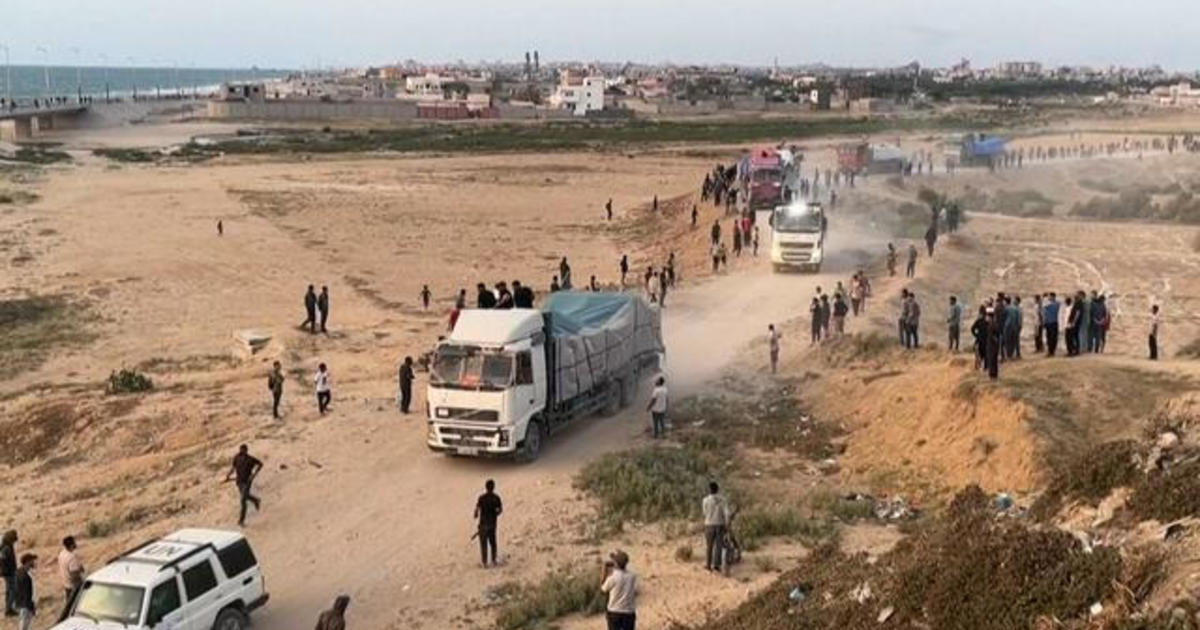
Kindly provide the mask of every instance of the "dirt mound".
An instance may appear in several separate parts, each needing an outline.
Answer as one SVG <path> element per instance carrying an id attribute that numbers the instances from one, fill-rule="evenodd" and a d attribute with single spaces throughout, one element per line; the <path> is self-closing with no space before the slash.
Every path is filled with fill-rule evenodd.
<path id="1" fill-rule="evenodd" d="M 1123 440 L 1098 445 L 1063 468 L 1051 481 L 1047 489 L 1030 508 L 1036 518 L 1044 519 L 1053 516 L 1066 501 L 1085 501 L 1093 505 L 1107 496 L 1116 488 L 1130 484 L 1140 476 L 1140 468 L 1145 452 L 1141 445 L 1131 440 Z"/>
<path id="2" fill-rule="evenodd" d="M 1090 605 L 1109 596 L 1122 569 L 1121 557 L 1114 549 L 1098 548 L 1089 552 L 1069 533 L 1030 526 L 1026 521 L 996 516 L 986 494 L 975 485 L 959 492 L 943 516 L 919 526 L 917 532 L 872 563 L 864 555 L 848 556 L 829 546 L 814 553 L 774 584 L 723 618 L 703 627 L 712 630 L 793 630 L 804 628 L 866 629 L 880 627 L 881 619 L 893 627 L 930 627 L 945 630 L 978 630 L 1027 628 L 1043 617 L 1069 621 L 1086 615 Z"/>

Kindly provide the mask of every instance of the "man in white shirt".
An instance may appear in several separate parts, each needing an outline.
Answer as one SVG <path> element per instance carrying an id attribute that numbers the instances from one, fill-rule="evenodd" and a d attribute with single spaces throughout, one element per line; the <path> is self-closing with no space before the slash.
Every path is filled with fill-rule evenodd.
<path id="1" fill-rule="evenodd" d="M 668 393 L 664 377 L 660 376 L 656 378 L 655 384 L 647 410 L 651 413 L 652 425 L 652 434 L 655 439 L 661 438 L 665 431 L 665 422 L 668 406 Z"/>
<path id="2" fill-rule="evenodd" d="M 725 531 L 728 525 L 728 507 L 725 498 L 719 494 L 719 485 L 712 481 L 709 485 L 709 494 L 702 500 L 702 510 L 704 518 L 704 525 L 706 548 L 706 569 L 710 571 L 718 571 L 722 569 L 723 559 L 722 548 L 724 543 Z"/>
<path id="3" fill-rule="evenodd" d="M 610 560 L 605 563 L 605 578 L 601 586 L 601 591 L 607 595 L 606 617 L 608 630 L 635 630 L 636 622 L 637 575 L 627 569 L 628 555 L 623 551 L 619 550 L 610 555 Z"/>
<path id="4" fill-rule="evenodd" d="M 62 548 L 57 557 L 57 567 L 61 585 L 64 591 L 65 599 L 65 606 L 62 618 L 65 619 L 77 590 L 82 585 L 84 574 L 83 565 L 76 552 L 77 545 L 74 536 L 66 536 L 62 542 Z"/>
<path id="5" fill-rule="evenodd" d="M 330 375 L 325 363 L 321 363 L 314 378 L 314 382 L 318 405 L 319 412 L 322 416 L 328 411 L 331 398 L 331 392 Z"/>

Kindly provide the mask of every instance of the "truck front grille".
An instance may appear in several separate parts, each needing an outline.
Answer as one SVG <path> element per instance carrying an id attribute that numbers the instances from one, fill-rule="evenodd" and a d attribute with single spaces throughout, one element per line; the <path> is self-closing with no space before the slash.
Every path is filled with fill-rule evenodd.
<path id="1" fill-rule="evenodd" d="M 435 417 L 439 419 L 478 422 L 487 422 L 494 423 L 499 421 L 499 415 L 496 410 L 444 407 L 437 407 L 435 410 Z"/>

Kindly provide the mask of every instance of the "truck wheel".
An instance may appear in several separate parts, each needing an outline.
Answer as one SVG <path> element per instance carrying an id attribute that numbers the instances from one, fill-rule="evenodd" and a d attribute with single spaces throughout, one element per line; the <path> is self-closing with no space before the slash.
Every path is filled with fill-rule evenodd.
<path id="1" fill-rule="evenodd" d="M 249 621 L 245 614 L 236 608 L 228 608 L 221 611 L 214 623 L 213 630 L 245 630 L 249 625 Z"/>
<path id="2" fill-rule="evenodd" d="M 527 427 L 523 443 L 521 448 L 518 453 L 517 457 L 519 461 L 527 463 L 536 460 L 540 454 L 542 443 L 544 436 L 544 429 L 541 421 L 530 421 Z"/>

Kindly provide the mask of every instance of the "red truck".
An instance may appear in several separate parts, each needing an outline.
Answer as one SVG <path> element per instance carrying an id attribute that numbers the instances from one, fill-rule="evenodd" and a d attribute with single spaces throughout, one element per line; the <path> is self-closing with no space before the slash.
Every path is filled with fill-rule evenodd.
<path id="1" fill-rule="evenodd" d="M 744 161 L 743 175 L 747 193 L 747 201 L 751 210 L 772 209 L 784 202 L 784 169 L 783 158 L 777 149 L 770 147 L 756 147 Z"/>

